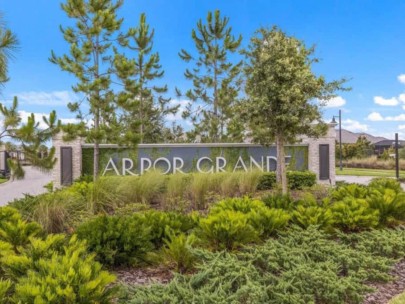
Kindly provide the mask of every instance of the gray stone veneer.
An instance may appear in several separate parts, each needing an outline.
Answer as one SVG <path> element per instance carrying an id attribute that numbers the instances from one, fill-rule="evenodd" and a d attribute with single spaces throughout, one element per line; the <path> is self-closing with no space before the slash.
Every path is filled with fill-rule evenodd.
<path id="1" fill-rule="evenodd" d="M 335 185 L 335 134 L 336 136 L 335 124 L 330 124 L 326 135 L 317 139 L 306 137 L 302 137 L 302 142 L 299 144 L 308 144 L 308 169 L 316 174 L 319 183 Z M 81 176 L 82 156 L 82 147 L 83 141 L 79 139 L 67 142 L 64 142 L 62 138 L 62 132 L 53 137 L 53 145 L 56 150 L 55 156 L 57 161 L 53 170 L 53 181 L 55 187 L 61 187 L 61 170 L 60 155 L 61 147 L 72 147 L 73 161 L 72 159 L 73 167 L 73 181 Z M 329 161 L 330 169 L 330 179 L 321 181 L 319 179 L 319 144 L 329 144 L 329 151 L 330 157 Z"/>

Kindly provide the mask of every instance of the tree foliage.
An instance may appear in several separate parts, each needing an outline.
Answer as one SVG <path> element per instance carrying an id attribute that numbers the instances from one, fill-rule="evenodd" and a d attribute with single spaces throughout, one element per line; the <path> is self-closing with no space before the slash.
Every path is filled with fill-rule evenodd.
<path id="1" fill-rule="evenodd" d="M 245 68 L 247 100 L 244 104 L 243 110 L 247 119 L 251 138 L 260 144 L 269 145 L 276 142 L 278 159 L 277 166 L 277 181 L 281 183 L 283 192 L 287 192 L 287 183 L 285 169 L 285 153 L 284 148 L 285 144 L 297 142 L 299 135 L 318 136 L 326 132 L 326 126 L 321 120 L 321 113 L 315 100 L 326 100 L 333 97 L 336 90 L 343 89 L 344 79 L 336 81 L 327 82 L 324 77 L 315 75 L 311 66 L 319 60 L 313 56 L 315 50 L 314 46 L 309 48 L 301 41 L 294 37 L 289 36 L 278 28 L 274 27 L 270 30 L 265 28 L 260 28 L 252 38 L 248 49 L 245 53 L 248 61 Z"/>
<path id="2" fill-rule="evenodd" d="M 337 143 L 336 148 L 336 158 L 339 159 L 340 157 L 340 153 L 342 153 L 342 158 L 345 159 L 360 158 L 364 158 L 369 156 L 373 154 L 373 150 L 371 144 L 371 142 L 367 140 L 366 136 L 360 135 L 355 144 L 342 144 L 342 151 L 340 151 L 340 147 Z"/>
<path id="3" fill-rule="evenodd" d="M 13 58 L 14 54 L 18 47 L 18 40 L 15 34 L 11 30 L 7 28 L 3 20 L 3 17 L 0 13 L 0 84 L 4 84 L 8 79 L 8 64 L 9 60 Z"/>
<path id="4" fill-rule="evenodd" d="M 18 110 L 18 100 L 15 96 L 13 102 L 9 107 L 0 103 L 0 116 L 3 120 L 0 126 L 0 147 L 5 139 L 11 141 L 19 146 L 26 160 L 34 166 L 46 170 L 51 170 L 56 162 L 54 155 L 56 150 L 52 147 L 46 154 L 40 152 L 43 148 L 43 144 L 51 140 L 52 136 L 59 132 L 60 123 L 57 119 L 56 112 L 52 111 L 48 117 L 42 116 L 42 125 L 36 119 L 33 113 L 27 118 L 27 121 L 23 122 L 20 112 Z M 18 179 L 24 177 L 24 171 L 21 166 L 21 160 L 18 158 L 9 159 L 8 163 L 11 170 L 12 177 Z M 10 147 L 10 142 L 6 144 Z"/>
<path id="5" fill-rule="evenodd" d="M 77 117 L 83 121 L 89 117 L 92 127 L 87 127 L 85 123 L 80 124 L 80 128 L 69 125 L 65 130 L 74 135 L 80 130 L 82 135 L 86 136 L 87 141 L 94 143 L 94 177 L 96 178 L 99 172 L 99 143 L 113 141 L 117 143 L 137 143 L 137 135 L 130 129 L 123 129 L 117 118 L 117 106 L 114 92 L 111 85 L 115 72 L 112 66 L 111 58 L 114 54 L 113 50 L 114 45 L 119 45 L 119 41 L 126 36 L 120 32 L 123 19 L 118 18 L 117 11 L 124 4 L 122 0 L 115 1 L 111 0 L 68 0 L 60 6 L 68 17 L 75 21 L 75 25 L 61 29 L 64 38 L 70 45 L 69 53 L 59 57 L 53 52 L 50 61 L 77 78 L 77 82 L 73 87 L 74 91 L 83 95 L 83 100 L 68 104 L 70 111 L 77 113 Z M 83 112 L 88 109 L 88 113 Z"/>
<path id="6" fill-rule="evenodd" d="M 126 39 L 121 40 L 121 44 L 136 54 L 135 58 L 127 60 L 123 54 L 116 53 L 114 59 L 114 66 L 117 71 L 117 75 L 122 80 L 125 90 L 119 94 L 119 103 L 125 111 L 121 118 L 123 123 L 130 125 L 135 131 L 139 133 L 141 143 L 155 143 L 163 140 L 164 116 L 171 113 L 172 114 L 176 113 L 178 106 L 169 106 L 170 99 L 163 98 L 163 94 L 168 93 L 167 85 L 162 86 L 154 85 L 154 81 L 163 77 L 164 73 L 160 64 L 160 58 L 158 53 L 152 53 L 153 47 L 154 29 L 150 30 L 150 28 L 146 21 L 146 15 L 141 13 L 139 23 L 137 27 L 130 30 Z M 137 125 L 133 124 L 135 116 L 137 119 Z"/>
<path id="7" fill-rule="evenodd" d="M 235 38 L 232 34 L 232 29 L 229 25 L 229 17 L 221 17 L 220 11 L 208 12 L 205 24 L 201 19 L 197 24 L 197 29 L 192 29 L 192 38 L 195 44 L 196 50 L 195 54 L 182 49 L 179 55 L 182 60 L 194 63 L 194 67 L 185 71 L 185 77 L 192 82 L 193 88 L 186 92 L 186 97 L 191 101 L 186 110 L 183 114 L 184 118 L 190 118 L 194 126 L 194 135 L 200 135 L 203 141 L 218 142 L 225 141 L 240 140 L 242 132 L 240 122 L 234 111 L 241 88 L 241 80 L 240 75 L 242 67 L 242 61 L 235 62 L 231 58 L 238 50 L 242 40 L 242 36 Z M 182 95 L 178 90 L 178 96 Z"/>

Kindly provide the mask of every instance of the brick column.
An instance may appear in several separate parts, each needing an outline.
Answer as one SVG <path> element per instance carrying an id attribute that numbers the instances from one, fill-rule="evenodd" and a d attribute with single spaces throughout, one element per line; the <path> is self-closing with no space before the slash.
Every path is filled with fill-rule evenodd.
<path id="1" fill-rule="evenodd" d="M 322 137 L 316 138 L 303 137 L 302 141 L 304 144 L 308 144 L 308 169 L 316 174 L 318 183 L 322 183 L 326 184 L 335 185 L 335 178 L 336 174 L 335 169 L 335 152 L 336 132 L 335 128 L 336 124 L 329 124 L 328 131 L 326 135 Z M 319 144 L 329 144 L 329 156 L 330 176 L 330 180 L 319 180 L 319 171 L 320 167 L 319 163 L 320 159 L 319 152 Z"/>
<path id="2" fill-rule="evenodd" d="M 61 186 L 61 163 L 60 161 L 61 147 L 72 147 L 73 181 L 81 176 L 82 168 L 82 139 L 78 138 L 68 142 L 63 141 L 63 132 L 61 132 L 57 134 L 52 138 L 52 143 L 55 148 L 55 152 L 56 162 L 52 172 L 54 187 L 59 189 Z"/>

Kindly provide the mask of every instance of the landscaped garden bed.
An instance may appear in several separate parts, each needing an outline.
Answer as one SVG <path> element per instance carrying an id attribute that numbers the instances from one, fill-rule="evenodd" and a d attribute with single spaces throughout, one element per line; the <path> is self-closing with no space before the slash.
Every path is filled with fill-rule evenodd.
<path id="1" fill-rule="evenodd" d="M 335 189 L 329 189 L 313 184 L 313 176 L 309 173 L 289 173 L 290 196 L 277 195 L 273 175 L 258 173 L 225 173 L 210 175 L 180 175 L 164 176 L 153 172 L 141 177 L 102 177 L 96 182 L 77 182 L 71 187 L 35 197 L 27 197 L 13 202 L 10 207 L 0 208 L 0 297 L 8 303 L 148 303 L 380 303 L 403 291 L 405 244 L 405 194 L 396 181 L 381 179 L 373 181 L 369 186 L 343 185 Z"/>

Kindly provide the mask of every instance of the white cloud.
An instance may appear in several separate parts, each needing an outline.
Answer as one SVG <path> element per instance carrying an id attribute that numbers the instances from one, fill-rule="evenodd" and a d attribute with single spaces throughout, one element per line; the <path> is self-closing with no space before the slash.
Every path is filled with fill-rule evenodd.
<path id="1" fill-rule="evenodd" d="M 43 129 L 47 127 L 43 120 L 43 116 L 48 117 L 49 117 L 49 112 L 48 114 L 44 113 L 34 113 L 35 121 L 38 122 L 39 122 L 39 128 Z M 20 116 L 21 116 L 22 122 L 24 125 L 27 121 L 29 116 L 30 117 L 31 116 L 31 112 L 23 111 L 19 111 Z M 78 119 L 74 118 L 58 118 L 63 124 L 72 123 L 78 123 L 79 121 Z"/>
<path id="2" fill-rule="evenodd" d="M 340 96 L 337 96 L 328 100 L 321 100 L 321 101 L 327 109 L 328 108 L 332 108 L 341 107 L 345 105 L 346 104 L 346 100 Z"/>
<path id="3" fill-rule="evenodd" d="M 405 121 L 405 114 L 399 114 L 401 115 L 393 116 L 389 116 L 385 117 L 385 120 L 388 121 Z"/>
<path id="4" fill-rule="evenodd" d="M 30 91 L 28 92 L 23 92 L 12 94 L 15 96 L 17 96 L 20 104 L 34 105 L 47 106 L 66 106 L 69 102 L 73 102 L 78 101 L 79 97 L 75 94 L 71 92 L 67 91 L 54 91 L 50 92 L 36 91 Z"/>
<path id="5" fill-rule="evenodd" d="M 42 118 L 43 116 L 47 117 L 48 115 L 44 113 L 33 113 L 35 118 L 35 121 L 38 122 L 39 122 L 39 128 L 43 129 L 47 127 L 45 123 L 44 123 Z M 19 111 L 20 116 L 22 120 L 22 123 L 25 124 L 30 116 L 31 116 L 31 113 L 23 110 L 21 111 Z"/>
<path id="6" fill-rule="evenodd" d="M 384 119 L 380 113 L 376 112 L 373 112 L 368 115 L 367 120 L 372 121 L 383 121 Z"/>
<path id="7" fill-rule="evenodd" d="M 405 83 L 405 74 L 400 74 L 397 78 L 399 82 L 403 83 L 404 85 Z"/>
<path id="8" fill-rule="evenodd" d="M 405 103 L 405 94 L 400 94 L 398 97 L 399 100 L 403 103 Z"/>
<path id="9" fill-rule="evenodd" d="M 400 130 L 405 130 L 405 125 L 399 125 L 398 128 Z"/>
<path id="10" fill-rule="evenodd" d="M 70 124 L 75 124 L 80 122 L 80 120 L 75 118 L 62 118 L 60 119 L 62 124 L 67 124 L 72 123 Z"/>
<path id="11" fill-rule="evenodd" d="M 375 96 L 374 98 L 374 102 L 379 105 L 386 106 L 395 106 L 399 104 L 399 102 L 397 98 L 395 97 L 391 97 L 393 98 L 386 99 L 380 96 Z"/>
<path id="12" fill-rule="evenodd" d="M 342 121 L 342 128 L 354 132 L 365 132 L 368 130 L 368 126 L 366 124 L 362 124 L 355 120 L 347 119 Z"/>
<path id="13" fill-rule="evenodd" d="M 372 112 L 372 113 L 368 115 L 367 120 L 372 121 L 405 121 L 405 114 L 400 114 L 396 116 L 389 116 L 383 117 L 380 113 L 376 112 Z"/>
<path id="14" fill-rule="evenodd" d="M 183 120 L 182 115 L 182 114 L 186 109 L 187 104 L 188 106 L 189 101 L 187 100 L 183 100 L 172 99 L 169 103 L 169 107 L 173 107 L 179 105 L 179 106 L 178 110 L 176 114 L 169 114 L 166 116 L 166 120 L 170 122 L 179 121 L 179 120 Z"/>

